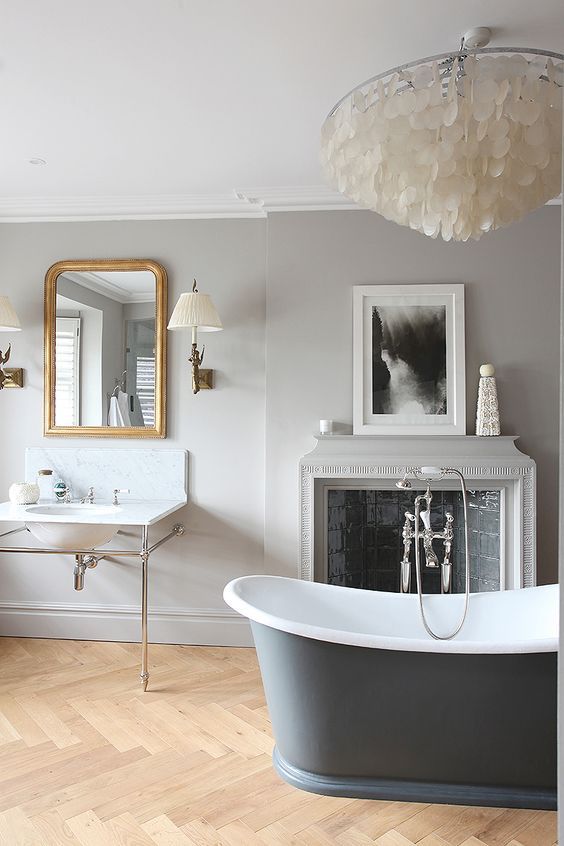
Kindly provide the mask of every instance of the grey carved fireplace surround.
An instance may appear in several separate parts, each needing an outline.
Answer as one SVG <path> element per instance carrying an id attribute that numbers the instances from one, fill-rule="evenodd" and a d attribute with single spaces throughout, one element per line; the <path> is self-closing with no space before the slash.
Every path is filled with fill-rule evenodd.
<path id="1" fill-rule="evenodd" d="M 394 486 L 406 467 L 428 465 L 455 467 L 464 473 L 470 493 L 469 504 L 471 591 L 496 590 L 536 585 L 536 555 L 535 462 L 516 448 L 516 437 L 434 436 L 408 437 L 318 435 L 316 447 L 300 460 L 300 501 L 299 578 L 378 590 L 399 590 L 399 563 L 402 555 L 401 534 L 405 510 L 412 510 L 416 486 L 410 491 L 400 491 Z M 454 515 L 454 592 L 463 589 L 464 562 L 463 539 L 464 524 L 460 496 L 455 482 L 443 481 L 433 485 L 432 521 L 437 528 L 442 528 L 447 510 Z M 426 571 L 422 588 L 427 592 L 439 591 L 438 573 Z"/>

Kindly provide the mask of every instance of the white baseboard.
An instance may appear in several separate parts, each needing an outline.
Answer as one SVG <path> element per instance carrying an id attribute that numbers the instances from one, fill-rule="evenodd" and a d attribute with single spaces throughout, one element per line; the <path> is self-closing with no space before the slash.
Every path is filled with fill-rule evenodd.
<path id="1" fill-rule="evenodd" d="M 5 601 L 0 603 L 0 636 L 135 642 L 139 642 L 141 637 L 140 608 L 135 606 L 109 606 L 86 604 L 48 604 L 36 602 L 21 603 Z M 254 645 L 248 621 L 229 609 L 186 609 L 154 608 L 149 610 L 149 642 L 160 643 L 244 647 Z"/>

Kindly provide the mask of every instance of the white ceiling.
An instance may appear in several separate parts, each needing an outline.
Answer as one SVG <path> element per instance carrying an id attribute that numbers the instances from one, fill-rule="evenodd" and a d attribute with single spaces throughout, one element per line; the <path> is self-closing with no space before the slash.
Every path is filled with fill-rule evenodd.
<path id="1" fill-rule="evenodd" d="M 30 0 L 23 3 L 3 1 L 0 37 L 0 114 L 3 120 L 0 165 L 0 217 L 21 209 L 113 208 L 119 213 L 128 198 L 133 212 L 151 204 L 165 212 L 186 205 L 245 203 L 254 197 L 311 197 L 322 182 L 317 156 L 320 125 L 333 103 L 358 82 L 395 64 L 458 47 L 460 35 L 471 26 L 486 25 L 494 30 L 493 44 L 564 50 L 564 12 L 562 0 L 467 0 L 456 4 L 447 0 L 154 0 Z M 45 158 L 47 165 L 30 165 L 32 157 Z"/>

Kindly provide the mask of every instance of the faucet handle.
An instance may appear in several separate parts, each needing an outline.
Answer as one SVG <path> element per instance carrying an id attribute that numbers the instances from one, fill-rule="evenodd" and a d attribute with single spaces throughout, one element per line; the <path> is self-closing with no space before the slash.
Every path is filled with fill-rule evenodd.
<path id="1" fill-rule="evenodd" d="M 114 489 L 113 492 L 114 497 L 113 502 L 115 506 L 119 505 L 118 496 L 118 494 L 125 493 L 129 494 L 130 493 L 130 489 Z"/>

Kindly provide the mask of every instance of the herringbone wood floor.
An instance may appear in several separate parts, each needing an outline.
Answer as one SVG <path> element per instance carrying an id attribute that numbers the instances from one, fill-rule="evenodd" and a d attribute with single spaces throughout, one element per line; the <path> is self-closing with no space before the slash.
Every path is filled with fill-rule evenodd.
<path id="1" fill-rule="evenodd" d="M 254 650 L 151 645 L 151 689 L 144 695 L 137 685 L 139 650 L 138 645 L 4 638 L 0 640 L 0 843 L 9 846 L 62 846 L 67 843 L 92 846 L 338 846 L 553 846 L 557 837 L 554 813 L 325 798 L 301 792 L 283 783 L 272 770 L 270 729 Z"/>

